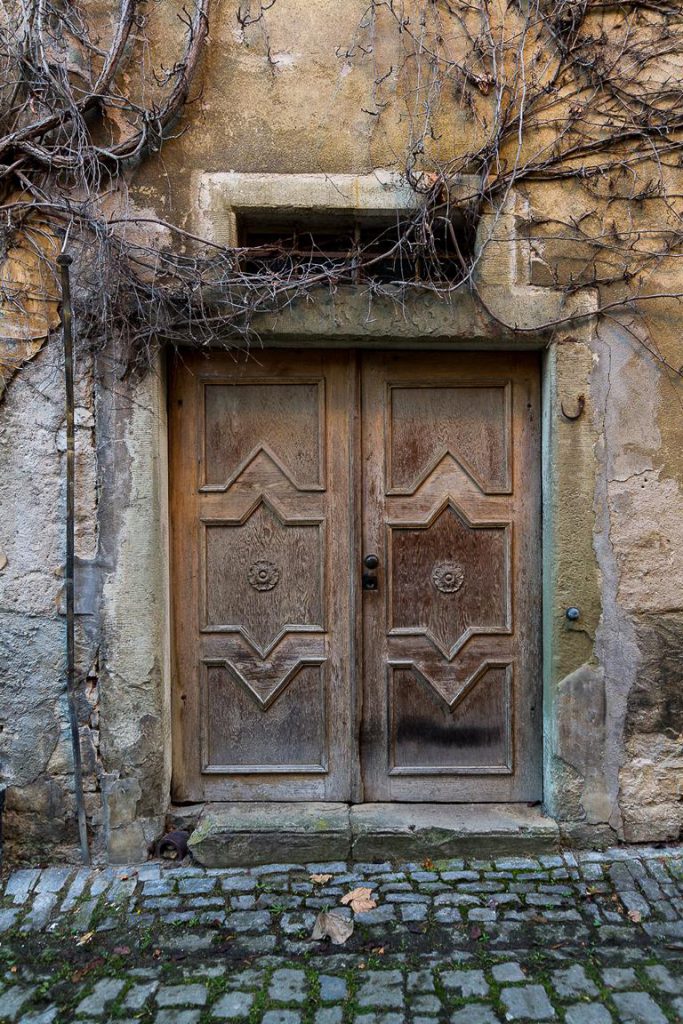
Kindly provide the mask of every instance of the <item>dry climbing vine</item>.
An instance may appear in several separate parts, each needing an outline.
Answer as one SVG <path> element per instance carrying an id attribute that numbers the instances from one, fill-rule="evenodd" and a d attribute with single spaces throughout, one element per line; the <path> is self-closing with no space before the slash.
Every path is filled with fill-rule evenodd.
<path id="1" fill-rule="evenodd" d="M 354 285 L 404 301 L 406 292 L 430 291 L 445 296 L 467 287 L 487 306 L 479 271 L 499 214 L 510 208 L 511 197 L 523 197 L 528 212 L 520 228 L 541 282 L 570 292 L 596 287 L 604 315 L 681 297 L 679 262 L 683 252 L 683 13 L 677 0 L 470 0 L 370 0 L 351 40 L 340 40 L 335 58 L 341 70 L 372 66 L 372 86 L 362 113 L 375 126 L 392 106 L 401 105 L 407 142 L 403 170 L 421 201 L 381 248 L 357 241 L 333 255 L 315 244 L 282 239 L 260 246 L 231 248 L 211 243 L 173 224 L 134 212 L 126 188 L 143 162 L 162 159 L 161 150 L 191 118 L 200 87 L 198 73 L 208 36 L 211 0 L 197 0 L 177 12 L 176 52 L 169 67 L 153 61 L 159 0 L 90 3 L 61 0 L 0 2 L 0 244 L 2 257 L 22 237 L 51 271 L 55 251 L 43 243 L 49 236 L 78 253 L 76 299 L 81 330 L 93 340 L 115 337 L 130 363 L 145 363 L 159 340 L 198 345 L 250 336 L 255 313 L 281 309 L 314 289 Z M 268 39 L 268 23 L 278 0 L 253 1 L 220 11 L 262 47 L 273 75 L 280 73 Z M 443 113 L 454 96 L 467 125 L 465 136 L 454 139 L 452 156 L 442 154 Z M 572 197 L 568 207 L 542 201 L 550 184 Z M 25 295 L 4 282 L 4 304 L 20 307 Z M 455 202 L 452 183 L 464 175 L 475 185 Z M 391 59 L 378 56 L 377 38 L 395 39 Z"/>

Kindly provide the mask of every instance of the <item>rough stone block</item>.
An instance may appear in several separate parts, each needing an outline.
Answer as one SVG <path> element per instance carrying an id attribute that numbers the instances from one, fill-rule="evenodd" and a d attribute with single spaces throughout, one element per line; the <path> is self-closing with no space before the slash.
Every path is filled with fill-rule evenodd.
<path id="1" fill-rule="evenodd" d="M 495 980 L 500 983 L 508 983 L 521 982 L 526 980 L 526 976 L 519 965 L 513 962 L 497 964 L 492 967 L 492 974 Z"/>
<path id="2" fill-rule="evenodd" d="M 667 1020 L 661 1009 L 651 996 L 643 992 L 614 993 L 613 998 L 621 1020 L 630 1024 L 667 1024 Z"/>
<path id="3" fill-rule="evenodd" d="M 303 1003 L 306 997 L 307 979 L 304 971 L 284 968 L 274 972 L 271 979 L 269 990 L 269 996 L 272 1000 L 287 1003 L 293 1002 L 298 1003 Z"/>
<path id="4" fill-rule="evenodd" d="M 388 858 L 420 861 L 428 856 L 432 859 L 468 854 L 475 848 L 480 855 L 491 856 L 513 850 L 524 854 L 556 849 L 559 840 L 558 825 L 535 808 L 519 805 L 380 804 L 353 805 L 350 811 L 354 859 Z"/>
<path id="5" fill-rule="evenodd" d="M 224 1020 L 229 1020 L 237 1018 L 247 1017 L 254 1000 L 254 994 L 246 992 L 231 992 L 221 997 L 212 1009 L 212 1016 Z"/>
<path id="6" fill-rule="evenodd" d="M 202 1006 L 206 1003 L 207 997 L 207 991 L 205 986 L 201 984 L 187 984 L 185 985 L 162 986 L 159 990 L 156 997 L 157 1004 L 164 1007 L 171 1006 Z"/>
<path id="7" fill-rule="evenodd" d="M 349 808 L 346 804 L 324 803 L 228 803 L 221 805 L 207 805 L 189 842 L 192 854 L 199 863 L 211 867 L 253 864 L 266 864 L 286 858 L 302 863 L 317 861 L 346 859 L 350 852 Z"/>
<path id="8" fill-rule="evenodd" d="M 148 845 L 145 838 L 142 826 L 138 821 L 111 830 L 108 839 L 108 852 L 110 864 L 130 864 L 146 860 L 148 853 Z"/>
<path id="9" fill-rule="evenodd" d="M 543 987 L 539 985 L 527 985 L 514 988 L 504 988 L 501 993 L 501 999 L 506 1009 L 506 1019 L 522 1021 L 543 1021 L 555 1019 L 556 1015 L 554 1010 Z"/>
<path id="10" fill-rule="evenodd" d="M 115 1000 L 125 985 L 124 981 L 112 978 L 103 978 L 96 983 L 92 992 L 80 1002 L 76 1009 L 76 1015 L 101 1015 L 110 1003 Z"/>
<path id="11" fill-rule="evenodd" d="M 489 987 L 481 970 L 446 971 L 442 976 L 442 982 L 446 990 L 455 992 L 463 998 L 486 996 L 489 991 Z"/>
<path id="12" fill-rule="evenodd" d="M 320 993 L 320 997 L 323 1002 L 331 1002 L 340 1001 L 346 998 L 347 992 L 347 983 L 344 978 L 330 975 L 319 975 Z"/>
<path id="13" fill-rule="evenodd" d="M 401 988 L 402 978 L 400 971 L 368 971 L 364 976 L 357 994 L 357 1002 L 359 1007 L 402 1009 L 404 998 Z"/>
<path id="14" fill-rule="evenodd" d="M 613 1017 L 607 1008 L 600 1004 L 594 1003 L 588 1004 L 575 1004 L 567 1009 L 565 1017 L 565 1024 L 612 1024 Z"/>

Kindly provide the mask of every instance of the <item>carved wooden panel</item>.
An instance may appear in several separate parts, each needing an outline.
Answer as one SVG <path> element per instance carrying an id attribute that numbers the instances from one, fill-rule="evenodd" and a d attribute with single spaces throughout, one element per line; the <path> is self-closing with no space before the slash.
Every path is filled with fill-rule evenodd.
<path id="1" fill-rule="evenodd" d="M 391 740 L 389 771 L 391 775 L 446 775 L 465 773 L 509 774 L 512 768 L 511 732 L 509 719 L 510 705 L 511 667 L 484 663 L 468 688 L 463 690 L 457 702 L 449 703 L 416 667 L 391 666 L 389 684 L 389 733 Z"/>
<path id="2" fill-rule="evenodd" d="M 444 458 L 456 459 L 478 483 L 484 493 L 509 492 L 510 483 L 511 447 L 510 414 L 510 385 L 504 382 L 410 386 L 389 385 L 387 400 L 390 427 L 386 435 L 388 493 L 412 493 Z"/>
<path id="3" fill-rule="evenodd" d="M 282 520 L 276 511 L 263 498 L 243 522 L 204 519 L 203 630 L 240 631 L 262 655 L 286 632 L 323 630 L 323 547 L 322 524 Z"/>
<path id="4" fill-rule="evenodd" d="M 366 800 L 534 800 L 541 794 L 539 406 L 538 371 L 535 356 L 425 354 L 419 356 L 382 354 L 365 357 L 363 375 L 363 551 L 378 553 L 378 590 L 364 592 L 364 709 L 362 759 Z"/>
<path id="5" fill-rule="evenodd" d="M 388 524 L 387 549 L 387 615 L 391 635 L 410 633 L 426 635 L 449 661 L 472 633 L 508 632 L 510 625 L 510 524 L 480 525 L 470 522 L 464 513 L 450 498 L 434 509 L 425 522 Z"/>
<path id="6" fill-rule="evenodd" d="M 283 468 L 286 475 L 302 490 L 321 489 L 324 485 L 322 477 L 324 462 L 324 380 L 293 383 L 277 382 L 265 377 L 253 383 L 206 383 L 204 389 L 204 488 L 226 489 L 261 450 L 267 453 Z"/>
<path id="7" fill-rule="evenodd" d="M 349 799 L 354 752 L 350 747 L 352 696 L 350 662 L 352 635 L 348 587 L 349 546 L 352 533 L 348 456 L 354 401 L 351 357 L 341 354 L 260 352 L 258 361 L 236 362 L 219 352 L 207 360 L 188 353 L 173 366 L 170 400 L 174 638 L 174 794 L 176 799 Z"/>
<path id="8" fill-rule="evenodd" d="M 270 772 L 281 774 L 306 772 L 323 773 L 327 771 L 327 755 L 324 675 L 321 665 L 299 665 L 283 678 L 282 685 L 273 695 L 272 707 L 255 699 L 253 684 L 240 675 L 228 662 L 209 661 L 205 666 L 203 682 L 206 713 L 203 718 L 203 772 L 241 774 Z M 263 713 L 268 711 L 268 728 L 262 729 Z M 305 707 L 310 713 L 301 714 Z"/>

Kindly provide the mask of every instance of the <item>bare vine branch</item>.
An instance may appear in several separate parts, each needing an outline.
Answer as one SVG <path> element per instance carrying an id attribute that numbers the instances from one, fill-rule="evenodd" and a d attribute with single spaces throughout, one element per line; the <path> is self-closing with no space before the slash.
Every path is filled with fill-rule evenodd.
<path id="1" fill-rule="evenodd" d="M 354 40 L 338 42 L 337 57 L 346 66 L 374 59 L 371 33 L 392 31 L 398 44 L 386 67 L 377 65 L 364 112 L 376 122 L 393 105 L 404 104 L 408 128 L 404 172 L 419 197 L 418 209 L 395 230 L 365 246 L 352 239 L 346 251 L 329 253 L 311 241 L 306 248 L 286 237 L 261 246 L 223 247 L 165 220 L 112 210 L 106 198 L 123 192 L 141 162 L 152 158 L 173 134 L 197 75 L 208 34 L 210 0 L 195 0 L 179 17 L 179 55 L 170 69 L 146 79 L 139 53 L 148 43 L 144 0 L 119 0 L 107 43 L 102 45 L 87 3 L 69 0 L 19 0 L 0 6 L 0 202 L 2 255 L 28 227 L 69 237 L 89 255 L 79 270 L 79 316 L 93 338 L 116 335 L 132 363 L 144 363 L 161 339 L 202 345 L 250 335 L 255 314 L 284 308 L 315 289 L 362 285 L 370 296 L 429 292 L 446 297 L 468 288 L 494 317 L 479 277 L 512 194 L 527 198 L 530 218 L 522 241 L 558 289 L 597 288 L 603 314 L 682 297 L 683 289 L 648 284 L 651 277 L 671 268 L 683 253 L 683 12 L 677 0 L 420 0 L 369 0 Z M 438 159 L 438 117 L 448 94 L 455 95 L 472 129 L 459 151 Z M 560 183 L 577 199 L 570 213 L 537 207 L 540 186 L 549 181 Z M 240 4 L 235 18 L 243 31 L 258 22 L 269 51 L 266 23 L 276 0 Z M 468 174 L 481 185 L 455 204 L 450 184 Z M 535 328 L 566 326 L 569 316 Z M 145 242 L 143 224 L 156 232 Z"/>

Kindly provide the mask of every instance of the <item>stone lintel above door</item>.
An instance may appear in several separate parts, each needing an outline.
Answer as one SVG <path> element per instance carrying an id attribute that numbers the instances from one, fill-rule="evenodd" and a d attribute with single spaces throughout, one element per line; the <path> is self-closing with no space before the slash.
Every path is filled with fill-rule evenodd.
<path id="1" fill-rule="evenodd" d="M 335 345 L 365 346 L 383 340 L 393 347 L 429 344 L 446 347 L 540 348 L 559 327 L 586 335 L 597 304 L 597 293 L 590 289 L 569 293 L 562 289 L 533 284 L 536 257 L 529 240 L 533 216 L 526 199 L 512 190 L 501 207 L 495 208 L 480 202 L 481 176 L 460 173 L 449 180 L 449 200 L 453 211 L 467 207 L 477 221 L 472 277 L 449 290 L 406 292 L 384 287 L 369 302 L 368 288 L 341 284 L 331 296 L 326 288 L 314 294 L 314 301 L 294 300 L 285 314 L 255 313 L 252 329 L 268 344 L 318 344 L 325 336 Z M 239 240 L 238 222 L 241 215 L 268 217 L 289 214 L 320 220 L 346 212 L 361 218 L 408 216 L 426 200 L 419 187 L 414 188 L 403 173 L 387 168 L 378 168 L 367 174 L 273 174 L 230 171 L 194 172 L 192 183 L 193 232 L 219 246 L 235 247 Z"/>

